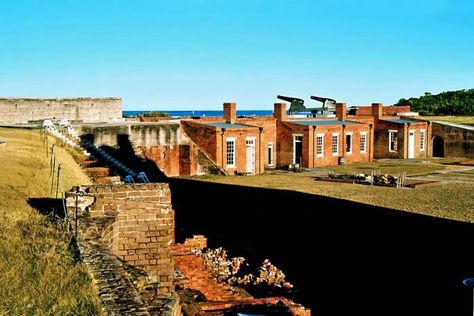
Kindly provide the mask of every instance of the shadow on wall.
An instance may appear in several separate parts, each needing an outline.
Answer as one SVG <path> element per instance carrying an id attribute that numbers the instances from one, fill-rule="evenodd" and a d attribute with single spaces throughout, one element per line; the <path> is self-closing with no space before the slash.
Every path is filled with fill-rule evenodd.
<path id="1" fill-rule="evenodd" d="M 472 242 L 474 238 L 474 225 L 387 209 L 326 197 L 288 191 L 243 187 L 172 178 L 170 182 L 173 207 L 176 212 L 176 238 L 178 243 L 191 234 L 203 233 L 209 238 L 210 247 L 224 246 L 237 256 L 242 255 L 254 262 L 260 262 L 267 257 L 287 274 L 287 279 L 301 292 L 295 300 L 311 308 L 316 315 L 472 315 L 472 291 L 460 282 L 465 278 L 474 276 L 474 262 L 472 254 Z"/>
<path id="2" fill-rule="evenodd" d="M 117 148 L 105 145 L 100 146 L 100 148 L 111 156 L 124 164 L 128 167 L 137 172 L 145 172 L 150 182 L 166 182 L 167 177 L 157 166 L 154 161 L 140 157 L 136 155 L 128 134 L 117 134 Z M 105 164 L 110 168 L 112 175 L 119 175 L 123 177 L 127 175 L 123 173 L 120 169 L 114 168 L 114 166 L 101 158 L 102 157 L 96 155 L 95 158 L 99 159 L 101 163 Z M 91 134 L 81 135 L 81 140 L 86 140 L 94 144 L 94 135 Z"/>

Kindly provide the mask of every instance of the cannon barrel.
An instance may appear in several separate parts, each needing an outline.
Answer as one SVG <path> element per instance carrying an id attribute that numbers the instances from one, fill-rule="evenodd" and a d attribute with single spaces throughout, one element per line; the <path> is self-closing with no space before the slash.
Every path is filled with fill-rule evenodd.
<path id="1" fill-rule="evenodd" d="M 334 103 L 336 103 L 336 100 L 330 98 L 315 96 L 313 96 L 309 97 L 313 100 L 315 100 L 323 103 L 324 105 L 326 101 L 330 101 Z"/>
<path id="2" fill-rule="evenodd" d="M 277 95 L 277 99 L 283 100 L 291 103 L 296 102 L 298 102 L 302 104 L 304 103 L 304 100 L 299 98 L 293 97 L 284 96 L 280 95 Z"/>

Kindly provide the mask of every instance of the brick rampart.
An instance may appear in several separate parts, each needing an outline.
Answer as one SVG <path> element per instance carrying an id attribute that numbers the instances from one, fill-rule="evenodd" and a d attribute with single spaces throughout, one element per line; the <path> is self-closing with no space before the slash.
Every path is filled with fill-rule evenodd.
<path id="1" fill-rule="evenodd" d="M 147 273 L 147 282 L 155 284 L 158 295 L 170 295 L 174 290 L 172 282 L 173 268 L 170 245 L 174 242 L 174 212 L 171 207 L 171 198 L 169 189 L 167 184 L 134 184 L 132 185 L 95 185 L 82 188 L 85 193 L 85 197 L 90 201 L 83 216 L 92 219 L 101 229 L 101 235 L 114 255 L 128 264 Z M 67 205 L 74 205 L 74 201 L 69 200 Z"/>

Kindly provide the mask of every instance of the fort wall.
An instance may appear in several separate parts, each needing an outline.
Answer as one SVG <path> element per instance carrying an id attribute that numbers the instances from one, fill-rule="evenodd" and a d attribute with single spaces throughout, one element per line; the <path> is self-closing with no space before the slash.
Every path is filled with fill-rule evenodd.
<path id="1" fill-rule="evenodd" d="M 6 124 L 10 125 L 19 124 L 26 124 L 32 122 L 48 119 L 56 120 L 63 119 L 67 119 L 71 121 L 78 121 L 87 123 L 110 122 L 122 121 L 122 102 L 121 98 L 111 98 L 0 98 L 0 124 Z"/>

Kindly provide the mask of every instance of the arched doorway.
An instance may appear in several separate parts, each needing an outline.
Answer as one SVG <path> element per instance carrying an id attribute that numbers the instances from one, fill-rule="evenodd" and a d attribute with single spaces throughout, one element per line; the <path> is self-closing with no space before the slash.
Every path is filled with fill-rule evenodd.
<path id="1" fill-rule="evenodd" d="M 432 141 L 433 157 L 444 157 L 444 146 L 445 146 L 443 138 L 439 136 L 435 136 Z"/>

